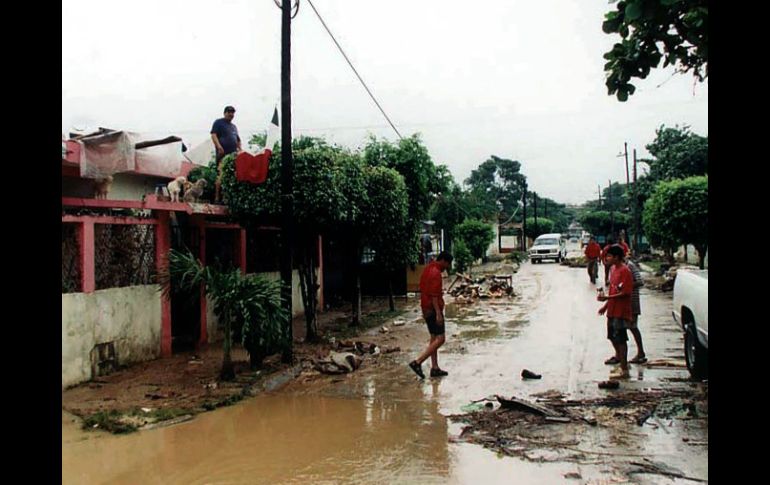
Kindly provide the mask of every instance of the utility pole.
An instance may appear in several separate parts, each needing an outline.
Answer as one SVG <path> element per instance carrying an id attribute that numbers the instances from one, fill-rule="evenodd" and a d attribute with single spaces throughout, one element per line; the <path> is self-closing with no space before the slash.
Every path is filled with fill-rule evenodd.
<path id="1" fill-rule="evenodd" d="M 611 237 L 614 241 L 615 236 L 614 215 L 612 204 L 612 187 L 611 182 L 612 181 L 608 180 L 608 198 L 607 205 L 609 206 L 611 223 Z"/>
<path id="2" fill-rule="evenodd" d="M 634 236 L 635 244 L 635 249 L 637 252 L 641 239 L 641 232 L 640 221 L 641 211 L 639 205 L 639 193 L 637 183 L 637 161 L 636 148 L 633 151 L 633 171 L 634 193 L 634 201 L 635 215 L 634 219 L 635 225 L 635 232 Z"/>
<path id="3" fill-rule="evenodd" d="M 599 200 L 599 209 L 603 208 L 602 207 L 602 201 L 601 190 L 600 185 L 597 185 L 597 189 Z"/>
<path id="4" fill-rule="evenodd" d="M 527 209 L 527 186 L 525 182 L 524 186 L 523 197 L 523 208 L 522 231 L 522 251 L 527 251 L 526 240 L 526 231 Z"/>
<path id="5" fill-rule="evenodd" d="M 288 319 L 282 358 L 283 362 L 289 363 L 293 362 L 292 294 L 292 249 L 294 241 L 293 200 L 293 165 L 291 121 L 290 47 L 291 21 L 291 6 L 292 0 L 282 0 L 281 79 L 281 110 L 282 114 L 281 159 L 281 216 L 282 220 L 281 237 L 280 272 L 282 284 L 281 291 L 282 307 L 288 312 Z"/>
<path id="6" fill-rule="evenodd" d="M 629 162 L 628 157 L 627 142 L 624 142 L 624 148 L 625 164 L 627 180 L 627 188 L 630 183 L 629 176 Z"/>
<path id="7" fill-rule="evenodd" d="M 535 232 L 539 232 L 540 229 L 538 224 L 537 205 L 537 193 L 533 192 L 534 217 Z M 536 237 L 540 234 L 535 234 L 535 238 Z"/>

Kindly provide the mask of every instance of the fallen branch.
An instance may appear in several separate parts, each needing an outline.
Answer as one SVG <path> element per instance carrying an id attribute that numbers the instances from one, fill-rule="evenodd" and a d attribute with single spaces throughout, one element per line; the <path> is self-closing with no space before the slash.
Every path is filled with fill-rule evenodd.
<path id="1" fill-rule="evenodd" d="M 678 471 L 672 470 L 666 470 L 655 464 L 651 463 L 631 462 L 630 464 L 640 467 L 642 469 L 629 471 L 627 475 L 639 474 L 643 473 L 654 474 L 675 478 L 679 478 L 704 483 L 709 482 L 706 480 L 688 476 Z"/>

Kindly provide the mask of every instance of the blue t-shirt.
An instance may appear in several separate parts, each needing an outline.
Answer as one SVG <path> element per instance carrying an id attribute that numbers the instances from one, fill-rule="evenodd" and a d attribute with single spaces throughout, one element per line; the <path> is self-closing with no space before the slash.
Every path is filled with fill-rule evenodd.
<path id="1" fill-rule="evenodd" d="M 220 118 L 215 121 L 212 126 L 211 131 L 212 134 L 216 134 L 219 141 L 226 155 L 237 151 L 237 144 L 240 139 L 236 125 L 224 118 Z"/>

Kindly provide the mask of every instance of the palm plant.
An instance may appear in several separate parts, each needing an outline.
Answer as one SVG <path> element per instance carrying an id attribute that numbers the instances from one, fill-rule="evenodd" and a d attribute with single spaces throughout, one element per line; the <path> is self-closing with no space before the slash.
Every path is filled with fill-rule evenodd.
<path id="1" fill-rule="evenodd" d="M 232 380 L 235 376 L 231 355 L 233 335 L 240 335 L 244 347 L 249 353 L 252 368 L 258 367 L 264 358 L 272 352 L 279 350 L 285 336 L 284 329 L 288 313 L 281 307 L 280 283 L 257 275 L 244 275 L 238 268 L 227 271 L 215 267 L 202 265 L 192 253 L 172 250 L 168 253 L 167 262 L 158 276 L 158 282 L 163 295 L 168 298 L 173 291 L 191 290 L 204 286 L 206 294 L 214 302 L 214 312 L 218 318 L 224 334 L 222 367 L 220 373 L 220 380 Z"/>

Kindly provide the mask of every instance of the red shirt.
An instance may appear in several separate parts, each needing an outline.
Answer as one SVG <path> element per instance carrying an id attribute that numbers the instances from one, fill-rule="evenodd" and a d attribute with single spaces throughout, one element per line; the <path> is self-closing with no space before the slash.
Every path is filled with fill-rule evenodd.
<path id="1" fill-rule="evenodd" d="M 421 296 L 421 307 L 424 309 L 433 309 L 432 297 L 439 297 L 439 308 L 443 311 L 444 306 L 443 295 L 443 283 L 440 264 L 435 260 L 426 266 L 421 276 L 419 285 Z"/>
<path id="2" fill-rule="evenodd" d="M 624 241 L 621 242 L 617 244 L 622 248 L 624 252 L 624 256 L 628 255 L 628 254 L 630 250 L 629 246 Z"/>
<path id="3" fill-rule="evenodd" d="M 608 296 L 612 296 L 616 294 L 620 294 L 625 295 L 622 297 L 609 299 L 607 309 L 607 317 L 620 318 L 631 321 L 633 319 L 632 312 L 632 302 L 631 298 L 634 286 L 633 276 L 630 270 L 624 263 L 619 266 L 613 265 L 610 272 L 610 284 Z"/>
<path id="4" fill-rule="evenodd" d="M 594 259 L 598 258 L 601 254 L 602 250 L 598 243 L 594 242 L 589 243 L 584 252 L 585 256 L 590 259 Z"/>

